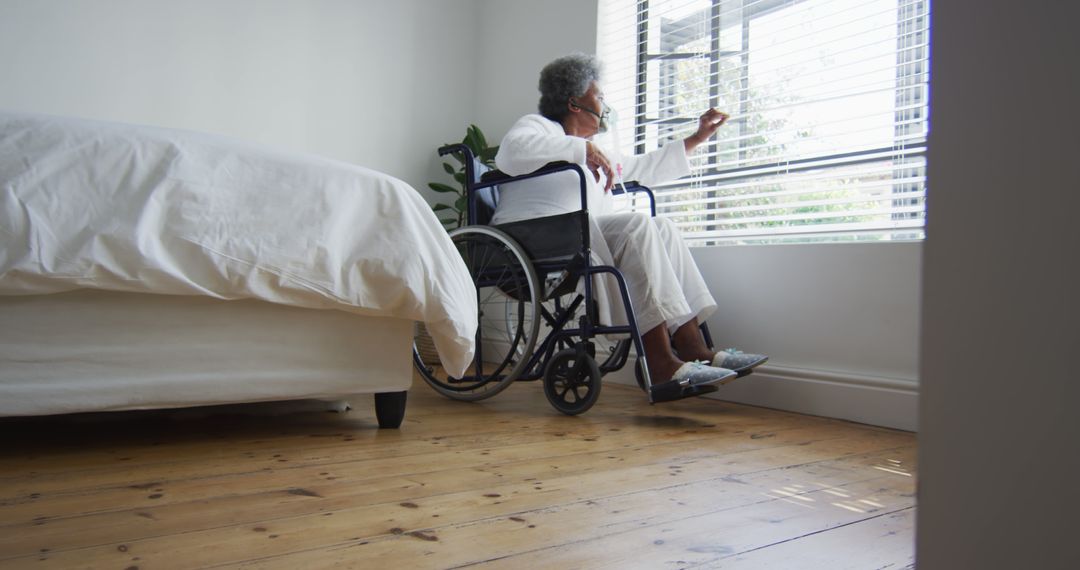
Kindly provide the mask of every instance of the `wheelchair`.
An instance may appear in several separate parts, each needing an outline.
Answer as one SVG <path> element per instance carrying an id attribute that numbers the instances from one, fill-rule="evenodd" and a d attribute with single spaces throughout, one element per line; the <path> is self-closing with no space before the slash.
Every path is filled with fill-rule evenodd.
<path id="1" fill-rule="evenodd" d="M 440 147 L 440 156 L 458 152 L 465 158 L 466 224 L 449 234 L 466 265 L 477 289 L 479 318 L 474 359 L 463 377 L 450 377 L 437 361 L 437 356 L 424 353 L 414 341 L 413 362 L 420 375 L 435 391 L 453 400 L 476 401 L 492 397 L 516 382 L 542 380 L 545 396 L 555 409 L 570 416 L 584 413 L 597 402 L 604 374 L 621 369 L 628 361 L 631 347 L 636 354 L 635 376 L 639 387 L 647 394 L 650 403 L 672 401 L 716 391 L 716 385 L 695 385 L 674 380 L 654 385 L 649 376 L 645 354 L 625 280 L 616 267 L 593 264 L 591 256 L 585 171 L 578 165 L 564 162 L 551 163 L 529 174 L 512 176 L 486 168 L 463 143 Z M 582 208 L 575 212 L 497 225 L 488 225 L 498 202 L 499 185 L 568 171 L 578 174 Z M 592 277 L 606 272 L 617 281 L 629 323 L 621 326 L 599 325 Z M 655 197 L 649 188 L 632 182 L 612 190 L 614 194 L 641 193 L 648 197 L 651 214 L 655 217 Z M 714 344 L 704 323 L 701 330 L 708 346 Z M 608 345 L 598 356 L 597 341 Z"/>

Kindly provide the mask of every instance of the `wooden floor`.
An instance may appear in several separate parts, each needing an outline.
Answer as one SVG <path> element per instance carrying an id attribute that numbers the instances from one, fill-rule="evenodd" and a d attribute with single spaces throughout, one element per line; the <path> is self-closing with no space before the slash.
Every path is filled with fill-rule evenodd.
<path id="1" fill-rule="evenodd" d="M 538 384 L 520 384 L 488 401 L 472 404 L 449 401 L 420 384 L 412 390 L 405 422 L 400 430 L 377 430 L 370 397 L 347 414 L 316 412 L 273 415 L 281 406 L 239 408 L 244 412 L 205 416 L 197 412 L 146 412 L 0 422 L 0 568 L 153 568 L 242 567 L 301 569 L 332 567 L 379 568 L 735 568 L 913 568 L 916 442 L 913 434 L 702 399 L 650 406 L 636 388 L 608 384 L 594 409 L 579 417 L 564 417 L 549 407 Z"/>

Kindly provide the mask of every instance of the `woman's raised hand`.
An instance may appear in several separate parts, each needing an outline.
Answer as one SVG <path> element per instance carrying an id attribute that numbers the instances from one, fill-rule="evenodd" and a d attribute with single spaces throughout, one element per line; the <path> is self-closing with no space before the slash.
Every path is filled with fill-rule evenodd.
<path id="1" fill-rule="evenodd" d="M 730 117 L 725 113 L 721 112 L 711 107 L 710 109 L 700 116 L 698 128 L 696 132 L 684 141 L 687 153 L 692 152 L 697 146 L 711 138 L 715 133 L 726 121 Z"/>

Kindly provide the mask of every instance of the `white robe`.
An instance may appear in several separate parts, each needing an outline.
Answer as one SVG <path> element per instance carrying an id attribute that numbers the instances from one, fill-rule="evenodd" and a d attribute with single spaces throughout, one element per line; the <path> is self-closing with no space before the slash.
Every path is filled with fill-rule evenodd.
<path id="1" fill-rule="evenodd" d="M 556 160 L 580 164 L 586 172 L 593 263 L 616 266 L 626 279 L 639 329 L 642 334 L 663 323 L 673 330 L 695 317 L 702 321 L 715 311 L 716 304 L 676 227 L 668 220 L 631 212 L 613 213 L 610 195 L 588 170 L 586 164 L 586 139 L 567 135 L 560 124 L 537 114 L 530 114 L 518 120 L 503 139 L 496 157 L 497 168 L 510 175 L 526 174 Z M 579 178 L 573 171 L 556 174 L 500 186 L 500 199 L 492 223 L 497 224 L 576 211 L 581 208 Z M 687 175 L 690 171 L 683 144 L 676 142 L 644 155 L 623 157 L 623 180 L 634 180 L 646 185 L 665 182 Z M 607 274 L 596 277 L 594 289 L 598 303 L 601 323 L 624 324 L 627 320 L 617 283 Z"/>

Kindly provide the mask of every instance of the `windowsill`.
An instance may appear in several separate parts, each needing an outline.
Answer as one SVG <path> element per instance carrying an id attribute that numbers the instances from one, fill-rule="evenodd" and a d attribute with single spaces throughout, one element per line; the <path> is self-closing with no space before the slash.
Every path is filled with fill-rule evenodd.
<path id="1" fill-rule="evenodd" d="M 785 247 L 792 246 L 796 247 L 807 246 L 875 246 L 898 245 L 909 245 L 916 244 L 920 245 L 925 242 L 925 239 L 911 240 L 885 240 L 875 241 L 871 240 L 859 241 L 825 241 L 803 242 L 782 242 L 760 243 L 736 244 L 731 243 L 707 245 L 701 244 L 687 243 L 691 249 L 734 248 L 761 247 Z"/>

